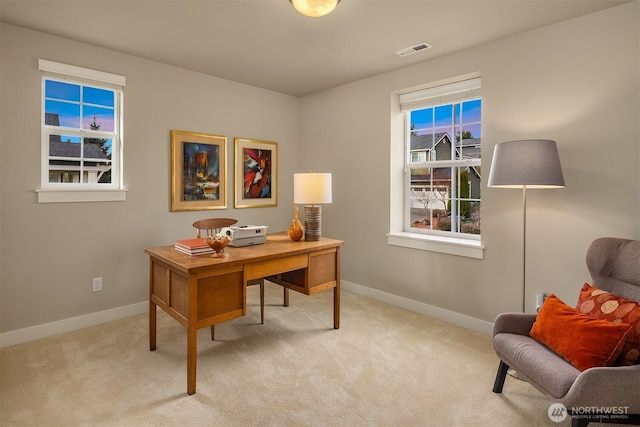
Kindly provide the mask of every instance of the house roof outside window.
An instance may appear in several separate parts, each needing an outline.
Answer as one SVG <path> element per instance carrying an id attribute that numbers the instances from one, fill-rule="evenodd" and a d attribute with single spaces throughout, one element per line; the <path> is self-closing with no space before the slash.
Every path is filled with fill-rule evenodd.
<path id="1" fill-rule="evenodd" d="M 52 157 L 80 158 L 80 144 L 76 143 L 55 141 L 50 140 L 49 147 L 49 156 Z M 93 159 L 108 160 L 107 156 L 100 148 L 98 144 L 85 142 L 83 145 L 84 149 L 83 158 L 88 159 Z"/>
<path id="2" fill-rule="evenodd" d="M 60 135 L 50 135 L 49 144 L 49 157 L 80 158 L 80 143 L 62 142 Z M 84 142 L 84 152 L 83 158 L 88 159 L 92 159 L 109 160 L 107 155 L 103 152 L 98 144 L 89 142 Z M 45 113 L 45 124 L 52 126 L 59 126 L 59 115 L 54 113 Z"/>

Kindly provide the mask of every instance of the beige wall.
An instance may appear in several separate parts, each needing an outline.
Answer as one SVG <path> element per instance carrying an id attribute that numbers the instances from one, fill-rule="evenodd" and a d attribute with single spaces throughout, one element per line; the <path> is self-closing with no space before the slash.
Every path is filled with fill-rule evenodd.
<path id="1" fill-rule="evenodd" d="M 501 311 L 519 311 L 521 296 L 522 216 L 520 191 L 483 188 L 483 242 L 486 247 L 484 261 L 388 246 L 385 234 L 389 231 L 390 191 L 389 169 L 390 143 L 398 143 L 390 128 L 392 92 L 470 72 L 483 73 L 483 174 L 486 178 L 495 143 L 520 138 L 549 138 L 558 141 L 567 189 L 528 192 L 527 306 L 533 309 L 535 293 L 552 290 L 569 303 L 574 303 L 580 286 L 588 277 L 584 264 L 585 249 L 592 239 L 604 235 L 640 238 L 639 22 L 637 2 L 485 45 L 298 99 L 3 24 L 1 83 L 1 232 L 0 332 L 5 332 L 144 302 L 147 298 L 147 261 L 142 248 L 167 243 L 191 233 L 190 223 L 210 213 L 169 213 L 169 130 L 178 129 L 228 135 L 230 163 L 234 135 L 280 142 L 280 202 L 278 208 L 227 210 L 212 213 L 240 218 L 241 222 L 267 224 L 271 230 L 284 229 L 291 215 L 292 173 L 311 169 L 334 173 L 334 202 L 324 207 L 323 234 L 343 239 L 342 274 L 343 281 L 489 322 Z M 40 138 L 40 95 L 38 57 L 126 75 L 125 180 L 129 192 L 126 203 L 40 205 L 34 202 L 34 188 L 38 187 Z M 91 277 L 103 276 L 105 291 L 91 293 Z"/>
<path id="2" fill-rule="evenodd" d="M 224 80 L 9 25 L 2 24 L 2 162 L 1 166 L 2 198 L 1 233 L 2 261 L 0 323 L 4 332 L 138 303 L 148 299 L 148 260 L 143 251 L 145 247 L 169 244 L 176 239 L 195 236 L 191 223 L 197 219 L 213 216 L 237 217 L 241 223 L 268 225 L 271 230 L 284 229 L 292 215 L 292 176 L 298 155 L 300 112 L 298 98 Z M 38 58 L 120 74 L 126 76 L 124 119 L 124 183 L 129 190 L 126 202 L 97 203 L 36 204 L 34 192 L 40 181 L 40 76 Z M 208 133 L 227 136 L 228 170 L 233 171 L 233 137 L 278 141 L 280 166 L 279 206 L 275 208 L 233 209 L 233 174 L 228 174 L 229 210 L 170 213 L 169 173 L 170 163 L 170 133 L 172 129 Z M 103 292 L 92 293 L 91 286 L 92 277 L 104 277 Z"/>
<path id="3" fill-rule="evenodd" d="M 529 190 L 527 200 L 527 310 L 535 309 L 535 294 L 549 290 L 573 305 L 583 281 L 588 279 L 584 258 L 588 244 L 598 236 L 640 238 L 639 133 L 638 51 L 639 37 L 637 2 L 530 32 L 319 93 L 303 99 L 303 152 L 317 170 L 334 172 L 334 203 L 324 209 L 326 232 L 345 239 L 342 274 L 346 280 L 415 301 L 491 322 L 500 311 L 521 311 L 522 287 L 522 191 L 482 187 L 482 241 L 486 248 L 483 261 L 386 245 L 385 233 L 389 232 L 390 192 L 389 166 L 390 144 L 403 144 L 390 128 L 391 92 L 478 71 L 482 76 L 483 110 L 483 177 L 487 178 L 494 145 L 502 141 L 531 138 L 556 139 L 565 175 L 566 190 Z"/>

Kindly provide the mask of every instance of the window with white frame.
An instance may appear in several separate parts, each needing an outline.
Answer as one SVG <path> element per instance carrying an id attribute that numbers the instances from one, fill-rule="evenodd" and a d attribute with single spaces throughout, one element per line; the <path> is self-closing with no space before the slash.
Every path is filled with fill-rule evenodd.
<path id="1" fill-rule="evenodd" d="M 480 77 L 417 91 L 400 95 L 400 109 L 405 119 L 405 135 L 404 228 L 405 232 L 473 240 L 480 240 L 481 208 L 480 186 L 481 180 L 481 116 Z"/>
<path id="2" fill-rule="evenodd" d="M 124 200 L 122 181 L 122 112 L 125 77 L 112 74 L 40 59 L 39 64 L 42 75 L 42 109 L 41 126 L 42 130 L 41 187 L 39 191 L 39 202 Z"/>

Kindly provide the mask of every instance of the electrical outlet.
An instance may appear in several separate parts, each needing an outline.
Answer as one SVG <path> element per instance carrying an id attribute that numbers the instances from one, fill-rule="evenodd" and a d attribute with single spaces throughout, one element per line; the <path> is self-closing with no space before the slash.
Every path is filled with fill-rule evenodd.
<path id="1" fill-rule="evenodd" d="M 92 282 L 92 286 L 93 292 L 102 291 L 102 277 L 97 277 L 99 278 L 93 278 Z"/>
<path id="2" fill-rule="evenodd" d="M 537 295 L 536 302 L 536 312 L 539 312 L 546 299 L 550 294 L 545 292 L 546 293 L 541 293 Z"/>

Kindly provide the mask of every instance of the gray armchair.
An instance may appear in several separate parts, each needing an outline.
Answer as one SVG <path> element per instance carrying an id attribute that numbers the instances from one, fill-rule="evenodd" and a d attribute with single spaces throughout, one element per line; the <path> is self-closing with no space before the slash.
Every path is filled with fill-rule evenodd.
<path id="1" fill-rule="evenodd" d="M 566 407 L 572 416 L 572 427 L 585 426 L 591 421 L 640 424 L 640 365 L 591 368 L 581 371 L 528 335 L 536 318 L 536 314 L 518 313 L 502 313 L 495 319 L 493 334 L 493 346 L 500 361 L 493 389 L 496 394 L 502 392 L 507 372 L 510 367 L 534 387 Z M 640 302 L 640 241 L 614 238 L 602 238 L 594 240 L 587 251 L 586 262 L 592 278 L 592 285 L 616 295 Z M 584 414 L 571 414 L 571 408 L 602 408 L 627 407 L 627 420 L 609 419 L 606 415 L 595 414 L 588 417 Z"/>

